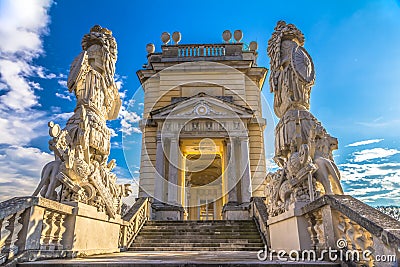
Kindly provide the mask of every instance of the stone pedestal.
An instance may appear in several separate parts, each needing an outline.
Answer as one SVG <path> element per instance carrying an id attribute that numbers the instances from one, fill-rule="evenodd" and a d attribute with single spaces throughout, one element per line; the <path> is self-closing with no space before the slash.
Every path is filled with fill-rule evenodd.
<path id="1" fill-rule="evenodd" d="M 181 206 L 175 206 L 166 204 L 164 203 L 156 202 L 152 204 L 152 210 L 153 210 L 152 214 L 152 218 L 155 220 L 170 220 L 174 221 L 183 220 L 184 218 L 184 208 Z"/>
<path id="2" fill-rule="evenodd" d="M 251 219 L 250 210 L 250 203 L 237 204 L 237 203 L 228 202 L 224 207 L 223 206 L 222 215 L 224 220 L 249 220 Z"/>
<path id="3" fill-rule="evenodd" d="M 115 218 L 110 218 L 106 213 L 97 211 L 97 208 L 82 203 L 74 202 L 61 203 L 43 198 L 39 197 L 17 197 L 4 202 L 2 207 L 0 207 L 0 220 L 2 230 L 1 234 L 8 240 L 0 256 L 0 262 L 12 258 L 18 252 L 20 261 L 30 261 L 38 259 L 69 257 L 75 257 L 106 253 L 119 252 L 121 227 L 126 224 L 118 214 Z"/>
<path id="4" fill-rule="evenodd" d="M 267 223 L 269 228 L 271 247 L 274 251 L 283 250 L 289 252 L 292 250 L 298 251 L 307 250 L 311 249 L 311 239 L 310 235 L 308 231 L 308 222 L 304 215 L 300 215 L 300 205 L 296 206 L 298 207 L 293 207 L 289 210 L 284 213 L 279 215 L 275 217 L 270 218 Z"/>
<path id="5" fill-rule="evenodd" d="M 74 251 L 81 251 L 85 254 L 97 254 L 104 253 L 119 252 L 119 240 L 120 228 L 123 223 L 123 221 L 119 215 L 113 219 L 109 218 L 105 213 L 101 213 L 97 211 L 96 207 L 77 202 L 64 203 L 74 207 L 75 207 L 76 214 L 65 222 L 67 231 L 73 229 L 73 232 L 66 236 L 65 244 L 68 244 L 70 249 Z"/>

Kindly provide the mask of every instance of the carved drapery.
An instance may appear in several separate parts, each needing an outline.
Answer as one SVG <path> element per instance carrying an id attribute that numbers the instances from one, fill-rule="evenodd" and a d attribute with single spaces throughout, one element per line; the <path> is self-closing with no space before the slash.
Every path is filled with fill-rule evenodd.
<path id="1" fill-rule="evenodd" d="M 274 160 L 281 169 L 276 172 L 267 175 L 267 192 L 273 196 L 267 196 L 267 203 L 272 216 L 276 216 L 288 210 L 297 203 L 306 203 L 312 201 L 317 197 L 323 194 L 344 194 L 339 181 L 340 173 L 333 159 L 332 151 L 338 148 L 337 139 L 330 136 L 322 125 L 310 112 L 310 94 L 315 78 L 314 66 L 311 58 L 304 48 L 304 36 L 296 26 L 279 20 L 268 43 L 268 54 L 271 60 L 271 66 L 270 83 L 271 91 L 274 95 L 274 110 L 276 115 L 280 120 L 275 129 L 275 155 Z"/>
<path id="2" fill-rule="evenodd" d="M 116 119 L 120 108 L 121 102 L 116 84 L 114 80 L 115 70 L 115 65 L 117 57 L 116 42 L 110 30 L 96 25 L 83 37 L 82 44 L 83 51 L 73 61 L 68 79 L 68 89 L 76 94 L 77 103 L 74 113 L 68 121 L 66 126 L 62 131 L 59 125 L 49 122 L 49 132 L 52 139 L 49 143 L 51 148 L 55 155 L 55 161 L 48 164 L 43 168 L 41 180 L 33 195 L 35 196 L 39 194 L 48 199 L 60 201 L 77 201 L 94 206 L 101 212 L 105 212 L 114 219 L 121 211 L 122 203 L 121 198 L 130 194 L 129 184 L 121 185 L 116 184 L 117 177 L 112 171 L 116 165 L 115 160 L 109 160 L 111 131 L 106 124 L 107 120 Z M 58 187 L 62 188 L 56 191 Z"/>

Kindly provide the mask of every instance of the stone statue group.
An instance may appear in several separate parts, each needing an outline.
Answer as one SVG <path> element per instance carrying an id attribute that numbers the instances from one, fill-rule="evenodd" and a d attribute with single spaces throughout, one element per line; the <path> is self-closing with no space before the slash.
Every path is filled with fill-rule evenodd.
<path id="1" fill-rule="evenodd" d="M 279 21 L 268 43 L 268 54 L 271 59 L 270 87 L 274 97 L 274 110 L 276 115 L 280 120 L 275 129 L 275 155 L 274 159 L 280 169 L 274 173 L 268 173 L 266 180 L 266 195 L 270 216 L 275 216 L 284 212 L 296 203 L 310 201 L 322 194 L 344 194 L 340 182 L 340 174 L 333 158 L 332 151 L 338 148 L 338 141 L 327 133 L 325 129 L 321 124 L 310 112 L 310 92 L 315 80 L 315 72 L 312 59 L 304 48 L 304 35 L 292 24 L 287 24 L 283 21 Z"/>
<path id="2" fill-rule="evenodd" d="M 39 194 L 46 198 L 58 201 L 78 201 L 94 206 L 100 211 L 105 211 L 110 217 L 114 217 L 121 212 L 122 203 L 121 198 L 128 195 L 130 191 L 128 184 L 116 184 L 117 177 L 112 171 L 116 165 L 114 160 L 107 161 L 110 151 L 110 131 L 105 121 L 116 119 L 121 105 L 119 94 L 114 80 L 115 68 L 117 57 L 117 47 L 115 39 L 109 30 L 96 25 L 83 37 L 82 44 L 83 51 L 73 61 L 68 79 L 68 88 L 75 93 L 77 101 L 74 113 L 68 121 L 65 128 L 61 130 L 60 126 L 50 121 L 49 126 L 49 133 L 52 138 L 49 142 L 49 148 L 54 152 L 55 160 L 49 163 L 43 168 L 41 180 L 33 195 Z"/>
<path id="3" fill-rule="evenodd" d="M 58 201 L 79 201 L 97 207 L 99 211 L 105 211 L 112 217 L 121 212 L 121 198 L 130 192 L 129 185 L 116 185 L 116 176 L 111 172 L 115 166 L 115 160 L 107 161 L 110 150 L 110 132 L 105 121 L 117 118 L 121 103 L 114 78 L 117 55 L 116 41 L 109 30 L 96 25 L 83 37 L 82 44 L 83 51 L 76 57 L 72 64 L 68 81 L 69 90 L 75 93 L 77 100 L 77 105 L 65 128 L 61 130 L 60 125 L 49 122 L 49 132 L 52 139 L 49 144 L 56 158 L 43 168 L 41 181 L 34 194 Z M 304 48 L 304 36 L 294 25 L 279 21 L 268 43 L 268 54 L 271 59 L 270 87 L 274 97 L 274 112 L 280 120 L 275 129 L 275 161 L 281 169 L 273 173 L 266 174 L 266 196 L 270 217 L 284 212 L 297 203 L 310 201 L 322 194 L 343 194 L 339 179 L 340 173 L 334 161 L 332 153 L 338 146 L 337 139 L 329 135 L 321 124 L 310 112 L 310 93 L 315 80 L 315 72 L 312 59 Z"/>

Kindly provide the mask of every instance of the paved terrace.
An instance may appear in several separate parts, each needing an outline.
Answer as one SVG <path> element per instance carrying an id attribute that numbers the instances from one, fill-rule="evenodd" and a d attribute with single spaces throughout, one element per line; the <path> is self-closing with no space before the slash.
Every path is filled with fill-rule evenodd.
<path id="1" fill-rule="evenodd" d="M 257 257 L 257 252 L 238 251 L 234 252 L 223 251 L 217 252 L 207 252 L 127 252 L 104 255 L 93 256 L 84 258 L 68 259 L 61 259 L 41 261 L 19 264 L 19 266 L 30 266 L 34 267 L 41 266 L 103 266 L 111 267 L 118 266 L 138 266 L 142 267 L 151 266 L 239 266 L 318 266 L 333 267 L 341 265 L 324 262 L 310 262 L 302 261 L 298 262 L 284 261 L 260 261 Z"/>

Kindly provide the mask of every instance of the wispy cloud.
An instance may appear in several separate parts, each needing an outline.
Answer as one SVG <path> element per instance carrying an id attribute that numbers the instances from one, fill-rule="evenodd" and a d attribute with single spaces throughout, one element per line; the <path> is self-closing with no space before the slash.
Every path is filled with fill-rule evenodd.
<path id="1" fill-rule="evenodd" d="M 378 143 L 384 140 L 385 139 L 369 139 L 371 140 L 367 140 L 355 142 L 350 144 L 346 145 L 346 147 L 354 147 L 366 145 L 376 143 Z"/>
<path id="2" fill-rule="evenodd" d="M 7 86 L 7 92 L 0 97 L 1 105 L 1 109 L 10 109 L 19 111 L 31 108 L 38 105 L 38 98 L 34 92 L 35 87 L 30 84 L 28 78 L 36 73 L 39 68 L 35 67 L 31 62 L 43 53 L 41 36 L 47 33 L 47 26 L 50 19 L 47 13 L 52 1 L 47 0 L 35 1 L 13 0 L 6 0 L 1 3 L 2 7 L 0 11 L 0 49 L 1 53 L 0 60 L 0 66 L 1 82 Z"/>
<path id="3" fill-rule="evenodd" d="M 60 120 L 64 122 L 65 121 L 69 119 L 74 113 L 75 112 L 64 112 L 66 113 L 61 113 L 55 114 L 52 116 L 53 120 L 60 121 Z"/>
<path id="4" fill-rule="evenodd" d="M 137 123 L 141 120 L 141 116 L 138 114 L 139 110 L 135 108 L 134 103 L 135 105 L 135 99 L 125 100 L 127 94 L 127 90 L 122 90 L 123 83 L 123 79 L 126 78 L 116 75 L 116 81 L 120 96 L 122 100 L 122 105 L 118 117 L 121 126 L 119 130 L 122 134 L 130 135 L 133 133 L 142 133 Z"/>
<path id="5" fill-rule="evenodd" d="M 373 148 L 371 149 L 367 149 L 355 152 L 352 154 L 354 158 L 353 159 L 354 162 L 359 162 L 368 161 L 376 159 L 386 158 L 400 153 L 400 151 L 396 149 L 378 148 Z"/>
<path id="6" fill-rule="evenodd" d="M 55 92 L 56 97 L 70 101 L 72 101 L 71 96 L 68 94 L 64 94 L 56 92 L 56 94 Z"/>
<path id="7" fill-rule="evenodd" d="M 390 203 L 396 205 L 400 205 L 400 163 L 396 162 L 374 163 L 367 163 L 352 163 L 340 164 L 339 166 L 342 178 L 341 183 L 344 185 L 345 193 L 357 198 L 358 199 L 373 205 L 382 204 L 386 205 Z"/>
<path id="8" fill-rule="evenodd" d="M 54 157 L 49 154 L 41 151 L 37 148 L 29 147 L 32 140 L 40 136 L 46 135 L 47 112 L 37 110 L 40 105 L 36 91 L 41 89 L 40 84 L 31 80 L 32 76 L 44 79 L 50 79 L 57 78 L 56 74 L 49 73 L 45 68 L 34 64 L 34 59 L 44 54 L 42 43 L 42 38 L 48 31 L 47 26 L 50 20 L 48 11 L 53 1 L 49 0 L 26 1 L 22 0 L 5 0 L 0 2 L 0 87 L 2 91 L 0 98 L 0 127 L 2 131 L 0 138 L 0 170 L 1 174 L 0 181 L 1 191 L 0 196 L 1 200 L 12 196 L 31 193 L 40 177 L 40 171 L 44 164 Z"/>
<path id="9" fill-rule="evenodd" d="M 48 153 L 43 152 L 36 148 L 28 147 L 24 147 L 16 145 L 0 149 L 1 158 L 0 159 L 0 201 L 16 196 L 31 195 L 36 187 L 40 178 L 41 169 L 49 161 L 54 160 L 54 156 Z"/>

